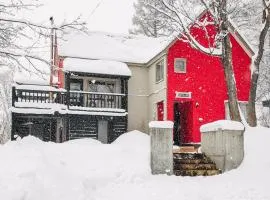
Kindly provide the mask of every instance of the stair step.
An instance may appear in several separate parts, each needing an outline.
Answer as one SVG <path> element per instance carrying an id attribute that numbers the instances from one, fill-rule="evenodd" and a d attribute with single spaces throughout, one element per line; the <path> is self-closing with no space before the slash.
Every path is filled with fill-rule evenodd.
<path id="1" fill-rule="evenodd" d="M 196 148 L 193 146 L 181 146 L 177 147 L 174 147 L 173 152 L 174 153 L 198 153 L 198 148 Z"/>
<path id="2" fill-rule="evenodd" d="M 210 163 L 201 163 L 197 164 L 174 164 L 174 170 L 216 170 L 216 165 L 212 163 L 208 164 Z"/>
<path id="3" fill-rule="evenodd" d="M 174 159 L 204 159 L 205 157 L 205 155 L 200 153 L 174 153 L 173 156 Z"/>
<path id="4" fill-rule="evenodd" d="M 174 170 L 174 174 L 177 176 L 208 176 L 219 175 L 221 173 L 220 170 Z"/>

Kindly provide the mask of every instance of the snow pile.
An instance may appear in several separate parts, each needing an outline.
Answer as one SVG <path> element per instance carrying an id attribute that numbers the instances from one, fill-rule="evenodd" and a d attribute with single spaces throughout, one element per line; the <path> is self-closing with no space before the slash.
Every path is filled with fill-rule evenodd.
<path id="1" fill-rule="evenodd" d="M 243 200 L 270 200 L 270 194 L 268 184 L 270 177 L 270 157 L 266 154 L 268 151 L 268 144 L 270 140 L 270 129 L 262 128 L 249 128 L 245 134 L 245 141 L 246 147 L 245 158 L 242 165 L 237 169 L 221 175 L 212 177 L 198 177 L 194 178 L 186 177 L 179 177 L 162 175 L 158 176 L 152 176 L 150 169 L 150 140 L 148 135 L 136 131 L 130 132 L 121 136 L 111 145 L 102 144 L 96 140 L 88 139 L 74 140 L 61 144 L 45 143 L 33 137 L 27 137 L 20 140 L 8 143 L 0 147 L 0 195 L 1 199 L 9 200 L 13 199 L 36 200 L 57 200 L 61 199 L 70 200 L 104 199 L 117 200 L 121 199 L 142 200 L 158 200 L 162 199 L 173 200 L 178 198 L 192 200 L 204 199 L 211 200 Z"/>
<path id="2" fill-rule="evenodd" d="M 116 75 L 125 76 L 131 76 L 131 72 L 127 65 L 124 63 L 115 61 L 97 60 L 78 59 L 74 58 L 67 58 L 64 60 L 64 64 L 65 70 L 75 72 L 82 72 L 96 74 Z"/>
<path id="3" fill-rule="evenodd" d="M 64 42 L 59 45 L 59 55 L 67 57 L 83 58 L 104 60 L 108 60 L 124 62 L 139 63 L 146 63 L 155 56 L 167 47 L 167 45 L 173 40 L 166 38 L 151 38 L 142 36 L 128 35 L 120 35 L 101 32 L 89 32 L 88 34 L 75 32 L 74 33 L 67 35 Z"/>
<path id="4" fill-rule="evenodd" d="M 228 120 L 219 120 L 217 121 L 203 125 L 200 127 L 200 131 L 202 132 L 205 132 L 216 131 L 220 129 L 223 130 L 244 130 L 244 126 L 241 122 Z"/>

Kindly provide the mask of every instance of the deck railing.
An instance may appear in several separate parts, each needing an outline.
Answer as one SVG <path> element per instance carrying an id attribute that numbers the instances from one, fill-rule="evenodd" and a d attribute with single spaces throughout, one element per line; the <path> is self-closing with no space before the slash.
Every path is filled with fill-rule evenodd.
<path id="1" fill-rule="evenodd" d="M 119 109 L 123 109 L 127 110 L 127 95 L 124 94 L 110 93 L 86 92 L 82 91 L 63 91 L 59 90 L 51 91 L 38 90 L 20 89 L 16 89 L 14 86 L 12 89 L 12 104 L 14 107 L 16 102 L 42 103 L 55 103 L 67 105 L 67 107 L 72 106 L 80 107 L 95 108 L 104 108 Z"/>

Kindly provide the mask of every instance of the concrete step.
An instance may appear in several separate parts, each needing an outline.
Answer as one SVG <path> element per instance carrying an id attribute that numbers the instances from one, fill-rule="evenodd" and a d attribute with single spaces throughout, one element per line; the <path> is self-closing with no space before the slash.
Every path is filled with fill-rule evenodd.
<path id="1" fill-rule="evenodd" d="M 212 164 L 206 163 L 202 163 L 204 164 L 198 163 L 200 164 L 174 164 L 174 170 L 215 170 L 217 169 L 215 164 L 211 163 Z"/>
<path id="2" fill-rule="evenodd" d="M 177 164 L 214 164 L 214 162 L 208 159 L 174 159 L 174 163 Z"/>
<path id="3" fill-rule="evenodd" d="M 221 172 L 220 170 L 216 168 L 216 164 L 209 158 L 204 154 L 200 153 L 175 153 L 173 154 L 174 168 L 174 174 L 178 176 L 210 176 L 220 174 Z"/>
<path id="4" fill-rule="evenodd" d="M 173 153 L 198 153 L 198 148 L 194 146 L 174 146 Z"/>
<path id="5" fill-rule="evenodd" d="M 220 170 L 174 170 L 174 174 L 177 176 L 208 176 L 219 175 L 221 173 Z"/>
<path id="6" fill-rule="evenodd" d="M 200 153 L 174 153 L 173 156 L 174 159 L 204 159 L 205 157 L 205 155 Z"/>

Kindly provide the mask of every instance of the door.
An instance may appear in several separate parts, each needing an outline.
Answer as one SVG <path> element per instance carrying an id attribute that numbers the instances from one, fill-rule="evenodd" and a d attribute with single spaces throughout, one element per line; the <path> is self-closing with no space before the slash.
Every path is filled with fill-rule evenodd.
<path id="1" fill-rule="evenodd" d="M 105 144 L 109 143 L 108 142 L 108 121 L 104 120 L 99 120 L 98 123 L 98 140 Z"/>
<path id="2" fill-rule="evenodd" d="M 193 105 L 192 101 L 183 101 L 181 102 L 176 102 L 174 105 L 174 141 L 175 145 L 182 145 L 191 141 L 193 125 L 193 109 Z"/>

